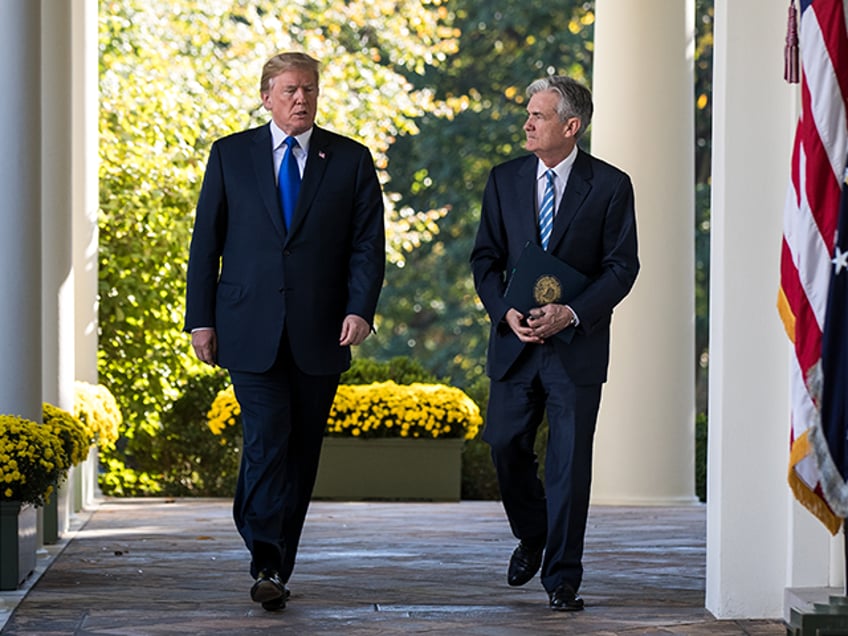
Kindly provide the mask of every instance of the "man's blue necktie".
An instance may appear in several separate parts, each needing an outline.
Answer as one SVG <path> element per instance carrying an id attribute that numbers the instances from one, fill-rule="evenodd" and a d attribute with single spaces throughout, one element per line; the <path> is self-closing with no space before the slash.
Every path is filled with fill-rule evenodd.
<path id="1" fill-rule="evenodd" d="M 294 148 L 299 145 L 294 137 L 290 136 L 283 141 L 287 148 L 280 166 L 278 178 L 279 192 L 286 228 L 289 229 L 297 201 L 301 180 L 299 168 L 293 153 Z"/>
<path id="2" fill-rule="evenodd" d="M 549 169 L 546 173 L 547 181 L 539 216 L 539 226 L 541 245 L 543 249 L 547 249 L 552 230 L 554 214 L 554 179 L 555 175 L 554 171 Z"/>

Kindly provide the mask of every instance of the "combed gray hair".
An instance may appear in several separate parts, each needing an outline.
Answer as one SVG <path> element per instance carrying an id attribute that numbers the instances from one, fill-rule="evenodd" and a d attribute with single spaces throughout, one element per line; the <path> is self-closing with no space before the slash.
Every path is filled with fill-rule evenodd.
<path id="1" fill-rule="evenodd" d="M 556 111 L 559 118 L 563 122 L 572 117 L 577 117 L 581 123 L 575 138 L 579 138 L 590 124 L 593 111 L 592 95 L 588 88 L 568 76 L 547 76 L 534 81 L 527 87 L 526 92 L 528 98 L 540 92 L 551 91 L 557 93 L 559 97 L 556 107 Z"/>

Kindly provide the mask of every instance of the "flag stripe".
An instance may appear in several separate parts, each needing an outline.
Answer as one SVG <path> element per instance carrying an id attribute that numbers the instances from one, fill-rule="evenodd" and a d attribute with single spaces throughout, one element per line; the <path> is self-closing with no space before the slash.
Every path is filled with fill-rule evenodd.
<path id="1" fill-rule="evenodd" d="M 782 294 L 786 299 L 792 322 L 791 327 L 787 325 L 784 317 L 784 324 L 795 347 L 796 357 L 800 365 L 806 369 L 814 365 L 820 356 L 821 331 L 817 329 L 815 317 L 812 308 L 800 282 L 797 269 L 792 266 L 791 258 L 787 256 L 788 248 L 784 241 L 784 255 L 782 259 Z M 797 337 L 799 323 L 804 326 L 806 337 Z"/>
<path id="2" fill-rule="evenodd" d="M 787 200 L 787 212 L 784 224 L 784 236 L 789 249 L 788 256 L 799 280 L 800 288 L 797 293 L 801 296 L 792 305 L 797 307 L 802 303 L 810 303 L 815 324 L 810 324 L 810 328 L 820 332 L 823 325 L 829 279 L 828 275 L 829 249 L 821 235 L 806 196 L 800 196 L 801 204 L 797 209 L 789 207 L 791 203 Z M 804 192 L 801 183 L 793 184 L 797 192 Z"/>
<path id="3" fill-rule="evenodd" d="M 826 212 L 838 208 L 839 189 L 834 180 L 833 165 L 821 138 L 818 122 L 815 116 L 809 117 L 802 116 L 801 131 L 802 136 L 804 185 L 803 190 L 809 209 L 828 248 L 832 247 L 836 227 L 835 216 Z M 802 84 L 802 112 L 811 113 L 814 108 L 806 76 Z"/>
<path id="4" fill-rule="evenodd" d="M 835 73 L 835 79 L 840 88 L 839 93 L 842 98 L 843 112 L 848 104 L 848 73 L 840 72 L 840 65 L 844 65 L 848 59 L 848 15 L 843 2 L 827 2 L 813 7 L 818 17 L 817 23 L 823 32 L 822 39 L 829 53 L 830 63 L 826 68 Z M 846 129 L 842 126 L 841 131 L 845 133 Z M 845 157 L 836 158 L 841 162 Z"/>

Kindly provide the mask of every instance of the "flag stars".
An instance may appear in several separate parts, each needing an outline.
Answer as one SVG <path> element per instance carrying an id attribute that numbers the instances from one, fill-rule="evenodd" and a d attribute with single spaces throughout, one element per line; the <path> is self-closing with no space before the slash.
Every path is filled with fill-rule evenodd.
<path id="1" fill-rule="evenodd" d="M 835 255 L 831 262 L 835 265 L 834 275 L 839 275 L 843 269 L 848 269 L 848 251 L 843 252 L 837 244 L 835 250 Z"/>

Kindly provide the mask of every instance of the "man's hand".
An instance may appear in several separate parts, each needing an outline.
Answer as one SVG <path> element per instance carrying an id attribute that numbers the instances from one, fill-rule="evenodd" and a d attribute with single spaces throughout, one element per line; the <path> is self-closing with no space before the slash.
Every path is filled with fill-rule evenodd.
<path id="1" fill-rule="evenodd" d="M 195 354 L 199 360 L 212 366 L 217 366 L 216 357 L 217 359 L 217 338 L 215 328 L 203 328 L 195 330 L 191 334 L 191 341 Z"/>
<path id="2" fill-rule="evenodd" d="M 542 341 L 556 334 L 571 325 L 574 319 L 574 314 L 569 307 L 559 304 L 548 304 L 541 307 L 530 310 L 530 316 L 527 321 L 528 327 L 532 330 L 532 334 Z"/>
<path id="3" fill-rule="evenodd" d="M 533 329 L 523 322 L 524 316 L 514 308 L 510 308 L 505 317 L 506 322 L 515 334 L 522 342 L 529 343 L 541 343 L 544 341 L 535 334 Z"/>
<path id="4" fill-rule="evenodd" d="M 370 325 L 361 317 L 354 314 L 350 314 L 345 317 L 343 323 L 339 343 L 341 346 L 358 345 L 362 343 L 370 333 Z"/>

